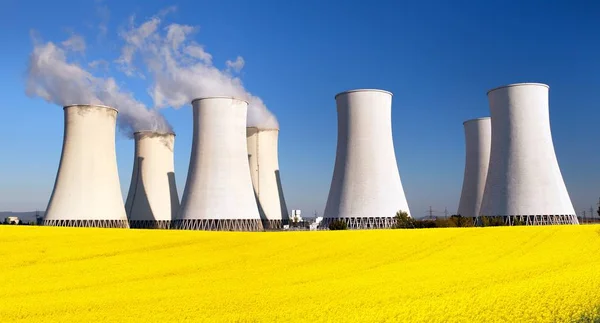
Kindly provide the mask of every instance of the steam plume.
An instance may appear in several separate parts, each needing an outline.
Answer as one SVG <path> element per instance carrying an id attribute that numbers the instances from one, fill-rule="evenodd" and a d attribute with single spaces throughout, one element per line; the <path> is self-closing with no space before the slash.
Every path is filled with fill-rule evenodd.
<path id="1" fill-rule="evenodd" d="M 120 89 L 113 77 L 104 78 L 95 76 L 77 63 L 69 61 L 69 53 L 74 51 L 82 53 L 85 49 L 85 42 L 81 36 L 74 35 L 59 45 L 52 42 L 42 43 L 34 39 L 34 47 L 29 59 L 26 83 L 26 94 L 31 97 L 39 97 L 49 102 L 63 106 L 75 104 L 102 104 L 117 108 L 119 112 L 118 123 L 119 129 L 129 136 L 133 137 L 133 132 L 142 130 L 171 131 L 171 127 L 164 118 L 155 110 L 148 110 L 144 104 L 136 100 L 132 94 Z"/>
<path id="2" fill-rule="evenodd" d="M 188 104 L 195 98 L 211 96 L 231 96 L 249 101 L 247 126 L 262 128 L 278 128 L 277 118 L 267 108 L 261 99 L 246 91 L 239 77 L 232 73 L 239 73 L 245 64 L 243 57 L 239 56 L 233 61 L 228 60 L 224 70 L 215 67 L 212 62 L 213 57 L 202 46 L 191 39 L 192 35 L 198 31 L 197 27 L 173 23 L 160 29 L 164 13 L 151 18 L 137 27 L 131 18 L 129 28 L 120 34 L 125 43 L 117 62 L 123 72 L 130 76 L 149 74 L 153 82 L 149 90 L 149 94 L 153 99 L 155 107 L 160 108 L 168 106 L 178 108 Z M 144 62 L 142 71 L 134 65 L 137 54 Z"/>

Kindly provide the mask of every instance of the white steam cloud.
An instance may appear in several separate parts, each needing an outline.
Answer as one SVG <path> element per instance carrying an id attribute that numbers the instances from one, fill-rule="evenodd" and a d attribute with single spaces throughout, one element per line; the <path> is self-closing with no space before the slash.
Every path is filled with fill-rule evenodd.
<path id="1" fill-rule="evenodd" d="M 73 34 L 70 38 L 62 42 L 63 47 L 71 51 L 84 53 L 86 49 L 85 39 L 81 36 L 76 34 Z"/>
<path id="2" fill-rule="evenodd" d="M 239 55 L 235 61 L 233 61 L 227 60 L 226 63 L 228 69 L 239 73 L 244 66 L 245 64 L 244 58 L 240 56 Z"/>
<path id="3" fill-rule="evenodd" d="M 149 94 L 153 99 L 156 108 L 171 107 L 178 108 L 188 104 L 195 98 L 213 96 L 229 96 L 247 100 L 249 104 L 247 125 L 262 128 L 278 128 L 278 123 L 275 117 L 267 108 L 261 99 L 246 91 L 240 79 L 231 73 L 240 73 L 245 63 L 243 57 L 239 56 L 233 61 L 226 61 L 226 67 L 223 71 L 212 64 L 213 57 L 202 46 L 191 39 L 192 35 L 198 31 L 197 27 L 173 23 L 161 28 L 162 18 L 167 12 L 173 10 L 166 10 L 137 26 L 132 18 L 128 29 L 121 32 L 121 36 L 125 43 L 117 60 L 121 70 L 129 76 L 149 77 L 153 82 L 149 90 Z M 143 68 L 138 68 L 135 63 L 137 55 L 143 62 Z"/>
<path id="4" fill-rule="evenodd" d="M 119 128 L 129 137 L 133 136 L 133 132 L 143 130 L 149 130 L 165 132 L 172 131 L 171 127 L 160 113 L 155 110 L 150 110 L 142 103 L 136 100 L 131 93 L 121 89 L 112 77 L 105 78 L 96 76 L 75 62 L 69 62 L 69 52 L 76 52 L 83 53 L 85 49 L 85 40 L 80 36 L 74 35 L 59 45 L 52 42 L 42 43 L 34 39 L 34 47 L 29 59 L 26 83 L 26 94 L 31 97 L 39 97 L 49 102 L 63 106 L 75 104 L 100 104 L 110 106 L 119 109 L 118 122 Z M 103 61 L 95 61 L 90 63 L 91 67 L 97 66 Z"/>

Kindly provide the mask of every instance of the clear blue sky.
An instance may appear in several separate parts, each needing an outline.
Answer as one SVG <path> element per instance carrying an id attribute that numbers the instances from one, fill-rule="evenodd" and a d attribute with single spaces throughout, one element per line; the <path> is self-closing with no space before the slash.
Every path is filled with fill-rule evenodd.
<path id="1" fill-rule="evenodd" d="M 334 94 L 354 88 L 380 88 L 394 92 L 392 115 L 395 147 L 400 172 L 412 214 L 422 216 L 430 205 L 436 210 L 455 212 L 461 189 L 464 163 L 464 143 L 462 122 L 467 119 L 489 115 L 486 91 L 499 85 L 518 82 L 542 82 L 550 85 L 550 114 L 556 153 L 569 191 L 578 213 L 596 203 L 600 193 L 600 153 L 597 148 L 600 114 L 600 3 L 593 1 L 453 1 L 369 2 L 275 1 L 135 1 L 54 1 L 4 0 L 0 14 L 0 42 L 2 46 L 0 65 L 0 87 L 1 99 L 0 133 L 3 149 L 0 159 L 0 210 L 45 210 L 51 192 L 60 157 L 63 131 L 62 108 L 24 95 L 24 77 L 28 55 L 32 48 L 29 29 L 37 29 L 44 40 L 59 42 L 67 38 L 72 30 L 86 37 L 89 57 L 117 57 L 119 49 L 114 43 L 118 29 L 126 24 L 129 16 L 135 14 L 139 22 L 168 6 L 176 5 L 179 10 L 169 16 L 168 21 L 201 26 L 196 38 L 213 55 L 216 65 L 240 55 L 247 61 L 242 76 L 245 86 L 254 94 L 259 95 L 280 120 L 280 166 L 288 208 L 301 208 L 305 213 L 322 212 L 327 198 L 334 163 L 337 130 Z M 192 130 L 190 106 L 178 110 L 166 109 L 164 113 L 177 132 L 175 161 L 178 190 L 183 191 L 189 159 Z M 127 192 L 132 168 L 133 142 L 118 134 L 117 145 L 118 162 L 123 195 Z M 151 104 L 143 85 L 119 77 L 122 86 L 135 92 L 138 99 Z M 99 36 L 98 27 L 108 16 L 107 37 Z M 102 15 L 98 7 L 107 7 Z"/>

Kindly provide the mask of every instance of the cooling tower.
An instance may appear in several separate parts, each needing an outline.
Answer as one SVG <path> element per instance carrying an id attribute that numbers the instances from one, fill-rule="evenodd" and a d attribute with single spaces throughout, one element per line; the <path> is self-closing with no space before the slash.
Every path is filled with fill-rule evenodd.
<path id="1" fill-rule="evenodd" d="M 324 215 L 324 219 L 321 226 L 326 227 L 334 220 L 344 220 L 350 228 L 389 228 L 395 224 L 394 215 L 400 210 L 410 213 L 401 182 L 394 150 L 392 134 L 391 115 L 392 93 L 380 90 L 353 90 L 337 94 L 335 98 L 337 103 L 338 125 L 337 151 L 332 181 Z"/>
<path id="2" fill-rule="evenodd" d="M 486 181 L 490 156 L 491 134 L 491 126 L 490 117 L 467 120 L 463 123 L 465 132 L 466 154 L 464 176 L 461 196 L 457 213 L 463 217 L 476 218 L 479 214 Z"/>
<path id="3" fill-rule="evenodd" d="M 541 224 L 579 224 L 560 171 L 553 145 L 549 117 L 548 86 L 544 84 L 523 83 L 510 85 L 494 89 L 488 92 L 491 113 L 492 131 L 490 162 L 480 215 L 491 216 L 502 216 L 506 224 L 513 224 L 517 222 L 534 225 Z"/>
<path id="4" fill-rule="evenodd" d="M 289 222 L 289 218 L 281 184 L 278 160 L 278 129 L 261 129 L 254 127 L 248 127 L 246 130 L 248 157 L 250 166 L 250 172 L 256 198 L 258 202 L 259 212 L 263 223 L 263 227 L 273 229 L 278 229 Z"/>
<path id="5" fill-rule="evenodd" d="M 254 195 L 249 168 L 247 147 L 245 134 L 246 130 L 247 102 L 233 98 L 223 97 L 198 98 L 192 101 L 193 108 L 194 130 L 191 156 L 186 185 L 177 219 L 174 224 L 177 229 L 258 231 L 263 229 Z"/>
<path id="6" fill-rule="evenodd" d="M 115 133 L 117 110 L 106 106 L 94 105 L 73 105 L 64 107 L 65 127 L 61 160 L 54 187 L 44 220 L 44 225 L 57 226 L 90 227 L 110 227 L 127 228 L 128 224 L 120 188 L 117 166 L 115 147 Z"/>
<path id="7" fill-rule="evenodd" d="M 176 216 L 179 206 L 179 202 L 174 173 L 174 157 L 173 153 L 175 134 L 171 133 L 163 133 L 148 131 L 134 133 L 135 145 L 134 163 L 131 182 L 125 206 L 131 228 L 146 228 L 169 229 L 172 221 Z"/>

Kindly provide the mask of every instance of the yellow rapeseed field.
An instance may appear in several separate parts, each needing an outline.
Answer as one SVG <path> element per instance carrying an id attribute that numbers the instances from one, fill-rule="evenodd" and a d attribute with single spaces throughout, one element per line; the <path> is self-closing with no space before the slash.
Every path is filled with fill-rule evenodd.
<path id="1" fill-rule="evenodd" d="M 248 233 L 0 226 L 0 322 L 294 322 L 400 322 L 404 321 L 445 322 L 528 322 L 560 322 L 577 320 L 583 317 L 598 317 L 600 305 L 600 225 L 576 226 L 514 227 L 353 231 Z"/>

